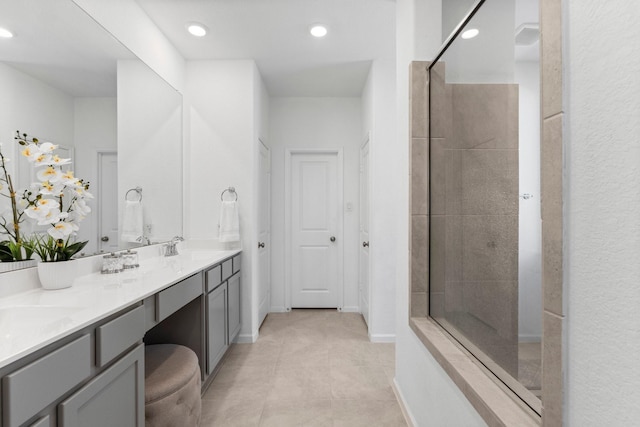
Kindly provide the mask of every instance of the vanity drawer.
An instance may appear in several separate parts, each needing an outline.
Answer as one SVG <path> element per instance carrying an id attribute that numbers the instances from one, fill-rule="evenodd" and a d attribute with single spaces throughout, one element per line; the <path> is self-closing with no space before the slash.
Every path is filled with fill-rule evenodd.
<path id="1" fill-rule="evenodd" d="M 102 367 L 139 341 L 144 336 L 145 330 L 145 309 L 143 305 L 138 307 L 101 326 L 96 329 L 96 365 Z"/>
<path id="2" fill-rule="evenodd" d="M 237 273 L 241 268 L 241 255 L 237 255 L 233 257 L 233 274 Z"/>
<path id="3" fill-rule="evenodd" d="M 162 321 L 188 303 L 202 294 L 202 275 L 198 273 L 164 290 L 157 294 L 157 304 L 156 317 L 158 322 Z"/>
<path id="4" fill-rule="evenodd" d="M 226 280 L 233 274 L 233 270 L 232 263 L 233 265 L 232 259 L 228 259 L 222 263 L 222 281 Z"/>
<path id="5" fill-rule="evenodd" d="M 206 292 L 208 293 L 210 292 L 222 283 L 222 265 L 218 265 L 211 269 L 206 272 Z"/>
<path id="6" fill-rule="evenodd" d="M 63 396 L 81 382 L 91 375 L 91 340 L 89 335 L 84 335 L 74 341 L 2 378 L 3 394 L 3 427 L 13 427 L 21 425 L 27 420 L 57 399 Z"/>

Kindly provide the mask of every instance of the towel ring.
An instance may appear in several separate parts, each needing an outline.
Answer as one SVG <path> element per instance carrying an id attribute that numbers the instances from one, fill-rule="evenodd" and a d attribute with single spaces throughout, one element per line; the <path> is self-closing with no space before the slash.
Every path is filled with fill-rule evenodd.
<path id="1" fill-rule="evenodd" d="M 141 202 L 142 200 L 142 189 L 141 187 L 137 187 L 128 190 L 125 195 L 125 200 L 130 201 L 136 201 L 134 200 L 129 200 L 128 197 L 129 193 L 130 193 L 133 191 L 137 193 L 139 197 L 139 198 L 137 201 Z"/>
<path id="2" fill-rule="evenodd" d="M 231 193 L 235 195 L 235 200 L 233 201 L 237 201 L 238 199 L 238 195 L 234 187 L 230 187 L 226 189 L 221 193 L 221 200 L 224 201 L 224 194 L 227 192 Z"/>

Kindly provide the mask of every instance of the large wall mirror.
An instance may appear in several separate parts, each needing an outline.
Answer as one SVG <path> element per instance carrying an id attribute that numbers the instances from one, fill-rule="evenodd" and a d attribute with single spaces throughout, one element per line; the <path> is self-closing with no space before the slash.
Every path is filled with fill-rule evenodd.
<path id="1" fill-rule="evenodd" d="M 448 46 L 429 68 L 430 165 L 429 169 L 430 225 L 429 315 L 451 334 L 533 409 L 540 414 L 542 314 L 541 271 L 539 61 L 538 1 L 534 0 L 485 0 L 457 33 L 448 40 Z M 454 0 L 449 11 L 443 4 L 443 16 L 459 14 Z M 468 7 L 468 1 L 460 1 L 459 7 Z"/>
<path id="2" fill-rule="evenodd" d="M 11 159 L 9 170 L 17 187 L 26 188 L 33 179 L 33 167 L 20 157 L 18 144 L 13 139 L 17 130 L 60 145 L 73 160 L 74 175 L 90 182 L 90 191 L 95 197 L 91 202 L 92 213 L 81 223 L 78 239 L 90 241 L 84 250 L 85 255 L 116 250 L 156 241 L 163 241 L 182 234 L 182 96 L 70 0 L 22 0 L 1 3 L 0 8 L 0 26 L 9 29 L 14 33 L 12 38 L 0 38 L 0 140 L 4 154 Z M 138 242 L 122 238 L 122 215 L 127 201 L 143 201 L 143 236 Z M 6 211 L 7 201 L 1 199 L 0 211 Z"/>

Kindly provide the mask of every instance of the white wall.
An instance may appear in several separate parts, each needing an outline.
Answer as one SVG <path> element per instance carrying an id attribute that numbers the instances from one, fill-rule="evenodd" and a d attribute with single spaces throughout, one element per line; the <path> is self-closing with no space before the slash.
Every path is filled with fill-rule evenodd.
<path id="1" fill-rule="evenodd" d="M 362 101 L 363 118 L 362 141 L 369 135 L 370 161 L 370 259 L 369 336 L 372 341 L 393 341 L 395 337 L 395 292 L 396 284 L 395 257 L 397 250 L 395 237 L 401 230 L 397 229 L 397 211 L 399 200 L 399 189 L 403 184 L 402 176 L 397 173 L 400 167 L 400 153 L 396 144 L 395 111 L 396 99 L 395 63 L 394 59 L 377 59 L 372 62 L 372 66 L 363 92 Z"/>
<path id="2" fill-rule="evenodd" d="M 154 23 L 134 0 L 119 0 L 115 1 L 93 0 L 71 0 L 86 12 L 116 38 L 177 90 L 182 92 L 185 84 L 185 60 Z"/>
<path id="3" fill-rule="evenodd" d="M 169 240 L 183 232 L 182 209 L 183 198 L 182 141 L 182 96 L 140 60 L 120 60 L 118 64 L 117 132 L 118 164 L 119 230 L 122 230 L 122 213 L 126 192 L 138 186 L 142 188 L 142 201 L 144 208 L 144 224 L 151 227 L 150 233 L 144 232 L 153 242 Z M 119 247 L 126 247 L 124 243 L 120 242 Z M 128 245 L 139 246 L 134 243 Z"/>
<path id="4" fill-rule="evenodd" d="M 396 299 L 396 370 L 395 383 L 415 426 L 425 427 L 460 426 L 470 427 L 486 425 L 479 415 L 446 373 L 429 353 L 408 326 L 408 309 L 409 275 L 408 269 L 409 167 L 408 158 L 409 136 L 408 94 L 409 88 L 408 75 L 410 61 L 417 59 L 428 59 L 434 55 L 440 44 L 441 30 L 440 0 L 397 0 L 396 34 L 397 94 L 397 139 L 395 143 L 399 154 L 399 164 L 397 172 L 402 182 L 398 189 L 397 232 Z"/>
<path id="5" fill-rule="evenodd" d="M 284 292 L 285 276 L 284 241 L 285 225 L 284 221 L 285 155 L 285 149 L 318 148 L 343 148 L 344 164 L 344 207 L 349 203 L 354 207 L 351 212 L 344 211 L 344 311 L 358 311 L 358 278 L 359 218 L 359 147 L 362 142 L 360 98 L 271 98 L 270 109 L 270 124 L 269 133 L 272 163 L 272 238 L 271 311 L 285 311 L 285 296 Z"/>
<path id="6" fill-rule="evenodd" d="M 34 181 L 33 168 L 20 154 L 20 146 L 14 139 L 16 129 L 43 140 L 70 146 L 74 145 L 74 104 L 73 97 L 1 62 L 0 63 L 0 92 L 2 96 L 0 100 L 0 139 L 3 155 L 10 160 L 7 168 L 16 189 L 21 188 L 25 189 Z M 10 205 L 7 198 L 0 197 L 0 212 L 4 212 Z M 27 232 L 31 229 L 29 222 L 25 222 L 22 229 Z"/>
<path id="7" fill-rule="evenodd" d="M 519 296 L 519 305 L 518 316 L 520 341 L 540 341 L 542 334 L 542 291 L 541 262 L 540 159 L 540 93 L 539 62 L 515 62 L 515 79 L 519 86 L 519 194 L 530 193 L 533 197 L 529 199 L 519 198 L 518 284 Z"/>
<path id="8" fill-rule="evenodd" d="M 74 105 L 75 120 L 74 124 L 75 158 L 74 170 L 75 176 L 81 178 L 90 183 L 90 191 L 95 197 L 98 189 L 98 151 L 117 151 L 117 101 L 115 97 L 106 97 L 104 98 L 74 98 Z M 81 224 L 78 234 L 78 240 L 89 240 L 83 251 L 88 254 L 98 252 L 98 215 L 97 198 L 88 202 L 93 211 Z"/>
<path id="9" fill-rule="evenodd" d="M 578 2 L 565 2 L 565 37 L 563 48 L 566 90 L 565 153 L 565 284 L 568 303 L 565 426 L 625 426 L 637 424 L 640 417 L 640 371 L 639 367 L 640 341 L 640 261 L 640 46 L 639 8 L 636 1 L 624 0 L 613 2 L 585 0 Z"/>
<path id="10" fill-rule="evenodd" d="M 27 186 L 31 183 L 30 172 L 30 164 L 19 157 L 19 145 L 14 139 L 16 129 L 42 140 L 72 146 L 74 142 L 74 102 L 73 97 L 65 93 L 3 63 L 0 63 L 0 92 L 3 96 L 0 100 L 0 141 L 4 155 L 10 158 L 9 169 L 15 176 L 11 175 L 15 185 Z M 14 168 L 18 160 L 22 169 L 20 176 L 20 183 L 16 183 L 17 172 Z"/>
<path id="11" fill-rule="evenodd" d="M 241 341 L 254 341 L 257 337 L 257 317 L 254 305 L 256 288 L 254 281 L 257 266 L 254 245 L 256 241 L 255 218 L 255 174 L 256 124 L 263 121 L 257 117 L 256 95 L 264 91 L 255 87 L 258 80 L 256 76 L 258 72 L 254 62 L 250 60 L 230 60 L 226 61 L 191 61 L 187 63 L 187 82 L 185 94 L 186 152 L 185 170 L 186 190 L 185 199 L 186 207 L 185 228 L 186 238 L 217 240 L 221 192 L 230 186 L 234 186 L 238 194 L 242 255 L 241 299 L 242 317 Z"/>

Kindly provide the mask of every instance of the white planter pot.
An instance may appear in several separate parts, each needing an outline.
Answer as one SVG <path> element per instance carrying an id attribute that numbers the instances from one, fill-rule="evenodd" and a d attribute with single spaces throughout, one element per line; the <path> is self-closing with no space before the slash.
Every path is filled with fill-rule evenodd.
<path id="1" fill-rule="evenodd" d="M 0 273 L 12 271 L 31 267 L 35 267 L 37 263 L 37 260 L 26 260 L 24 261 L 2 262 L 0 262 Z"/>
<path id="2" fill-rule="evenodd" d="M 72 260 L 71 261 L 55 262 L 38 262 L 38 275 L 42 288 L 51 290 L 60 289 L 71 287 L 76 276 L 77 263 Z"/>

